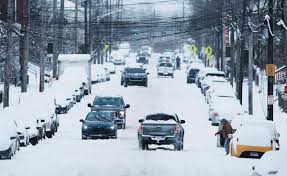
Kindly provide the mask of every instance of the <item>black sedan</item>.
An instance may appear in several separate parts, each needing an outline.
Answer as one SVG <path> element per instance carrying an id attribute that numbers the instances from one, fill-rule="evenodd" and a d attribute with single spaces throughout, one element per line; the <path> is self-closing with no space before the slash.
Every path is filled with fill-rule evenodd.
<path id="1" fill-rule="evenodd" d="M 80 122 L 82 122 L 82 139 L 84 140 L 89 138 L 93 138 L 97 139 L 100 138 L 104 138 L 109 139 L 107 138 L 112 138 L 116 139 L 117 137 L 117 127 L 114 116 L 114 112 L 108 111 L 92 111 L 94 112 L 89 112 L 86 117 L 85 120 L 81 119 Z"/>

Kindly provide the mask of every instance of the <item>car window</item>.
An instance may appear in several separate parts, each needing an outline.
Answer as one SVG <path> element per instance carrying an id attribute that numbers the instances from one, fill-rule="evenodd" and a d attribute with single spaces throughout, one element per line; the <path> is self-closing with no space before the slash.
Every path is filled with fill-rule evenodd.
<path id="1" fill-rule="evenodd" d="M 94 104 L 94 105 L 101 106 L 114 106 L 119 107 L 123 105 L 123 102 L 121 98 L 119 97 L 97 97 L 96 99 L 95 97 Z"/>
<path id="2" fill-rule="evenodd" d="M 146 117 L 146 120 L 161 121 L 165 121 L 172 120 L 177 121 L 176 118 L 176 117 L 170 115 L 162 114 L 153 114 L 155 115 L 150 115 Z"/>
<path id="3" fill-rule="evenodd" d="M 126 71 L 128 73 L 145 73 L 145 70 L 141 68 L 127 68 Z"/>
<path id="4" fill-rule="evenodd" d="M 105 122 L 109 122 L 113 121 L 114 117 L 112 113 L 113 112 L 108 112 L 100 111 L 98 112 L 92 112 L 88 114 L 85 120 L 88 121 L 92 121 Z"/>
<path id="5" fill-rule="evenodd" d="M 160 63 L 160 65 L 158 66 L 163 67 L 172 67 L 172 64 L 170 63 Z"/>

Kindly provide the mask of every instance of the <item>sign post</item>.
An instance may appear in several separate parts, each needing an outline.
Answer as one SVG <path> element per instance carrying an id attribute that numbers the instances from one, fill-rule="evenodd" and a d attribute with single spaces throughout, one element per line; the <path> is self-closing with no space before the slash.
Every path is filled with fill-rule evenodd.
<path id="1" fill-rule="evenodd" d="M 266 64 L 266 75 L 268 78 L 268 86 L 267 103 L 267 114 L 268 112 L 267 116 L 267 120 L 269 120 L 273 121 L 273 107 L 274 101 L 273 88 L 275 72 L 275 64 Z"/>

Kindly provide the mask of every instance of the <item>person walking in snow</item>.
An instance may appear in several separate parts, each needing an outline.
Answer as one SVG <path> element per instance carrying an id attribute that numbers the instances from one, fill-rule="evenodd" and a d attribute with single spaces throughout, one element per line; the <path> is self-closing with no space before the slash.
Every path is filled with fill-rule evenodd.
<path id="1" fill-rule="evenodd" d="M 180 57 L 178 55 L 176 58 L 176 63 L 177 69 L 180 69 Z"/>
<path id="2" fill-rule="evenodd" d="M 224 139 L 224 148 L 226 152 L 226 155 L 230 154 L 229 153 L 229 145 L 231 138 L 229 137 L 231 133 L 232 134 L 233 133 L 233 129 L 230 123 L 230 122 L 225 119 L 222 119 L 221 121 L 222 125 L 222 129 L 216 133 L 215 132 L 215 136 L 221 134 Z"/>

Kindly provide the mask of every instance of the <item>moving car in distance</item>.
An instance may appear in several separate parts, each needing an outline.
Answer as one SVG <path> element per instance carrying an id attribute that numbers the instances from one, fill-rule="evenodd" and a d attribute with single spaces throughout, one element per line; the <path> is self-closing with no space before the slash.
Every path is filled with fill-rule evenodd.
<path id="1" fill-rule="evenodd" d="M 137 85 L 147 87 L 148 85 L 148 74 L 149 74 L 144 68 L 140 67 L 126 67 L 123 71 L 121 77 L 121 85 L 124 85 L 124 87 L 128 87 L 130 85 Z"/>
<path id="2" fill-rule="evenodd" d="M 185 121 L 183 120 L 179 120 L 178 116 L 176 114 L 156 113 L 155 114 L 151 114 L 146 116 L 144 119 L 140 119 L 139 121 L 140 125 L 138 129 L 138 134 L 139 148 L 143 150 L 147 150 L 149 144 L 164 145 L 172 145 L 174 146 L 174 150 L 178 151 L 183 149 L 184 133 L 184 128 L 180 125 L 185 123 Z"/>
<path id="3" fill-rule="evenodd" d="M 174 78 L 174 68 L 172 64 L 173 63 L 167 62 L 160 62 L 158 66 L 157 67 L 157 73 L 158 77 L 163 76 L 169 76 L 173 78 Z"/>

